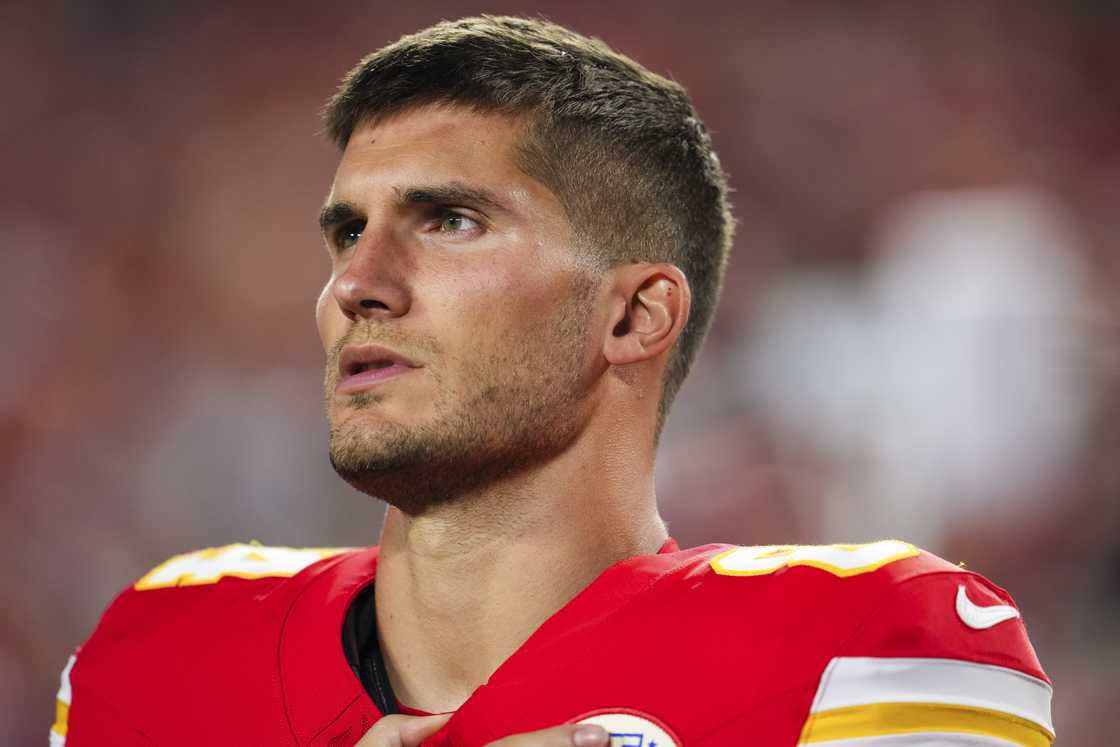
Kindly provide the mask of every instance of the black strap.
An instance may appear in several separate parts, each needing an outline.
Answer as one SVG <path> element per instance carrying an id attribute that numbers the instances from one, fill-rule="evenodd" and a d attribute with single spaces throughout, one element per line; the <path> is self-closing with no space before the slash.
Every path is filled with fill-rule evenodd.
<path id="1" fill-rule="evenodd" d="M 385 715 L 399 713 L 398 703 L 391 686 L 378 642 L 374 593 L 374 584 L 371 583 L 356 596 L 345 617 L 342 632 L 343 649 L 351 668 L 380 712 Z"/>

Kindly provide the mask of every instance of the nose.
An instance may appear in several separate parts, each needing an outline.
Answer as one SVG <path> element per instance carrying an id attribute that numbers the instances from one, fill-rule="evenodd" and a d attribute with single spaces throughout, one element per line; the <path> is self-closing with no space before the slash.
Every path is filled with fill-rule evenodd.
<path id="1" fill-rule="evenodd" d="M 331 293 L 343 314 L 351 321 L 395 318 L 407 314 L 410 304 L 409 293 L 402 279 L 403 258 L 400 254 L 400 247 L 396 247 L 389 237 L 374 237 L 367 229 L 344 268 L 333 281 Z"/>

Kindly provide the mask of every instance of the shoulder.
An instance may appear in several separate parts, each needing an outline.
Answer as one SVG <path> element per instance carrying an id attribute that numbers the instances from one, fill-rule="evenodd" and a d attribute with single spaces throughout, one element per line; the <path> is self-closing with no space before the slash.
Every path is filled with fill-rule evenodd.
<path id="1" fill-rule="evenodd" d="M 735 547 L 713 545 L 688 560 L 695 593 L 707 587 L 713 605 L 739 615 L 753 639 L 788 640 L 788 630 L 796 631 L 796 644 L 782 658 L 785 667 L 796 668 L 803 662 L 804 676 L 816 690 L 801 740 L 815 743 L 886 735 L 905 724 L 911 733 L 944 732 L 985 734 L 1023 745 L 1048 745 L 1054 736 L 1050 713 L 1051 685 L 1032 647 L 1022 614 L 1007 591 L 981 575 L 897 539 L 859 545 Z"/>
<path id="2" fill-rule="evenodd" d="M 58 719 L 52 731 L 58 738 L 78 719 L 79 732 L 96 732 L 95 723 L 107 713 L 127 712 L 137 716 L 158 710 L 151 700 L 188 699 L 206 691 L 204 680 L 219 674 L 239 680 L 249 689 L 268 690 L 274 677 L 277 645 L 291 610 L 306 591 L 369 582 L 377 549 L 277 547 L 238 543 L 176 555 L 152 569 L 118 595 L 66 667 L 58 700 Z"/>
<path id="3" fill-rule="evenodd" d="M 745 608 L 756 613 L 761 609 L 787 619 L 815 620 L 834 634 L 826 637 L 833 642 L 839 633 L 847 650 L 893 656 L 961 655 L 988 664 L 1015 667 L 1041 680 L 1046 678 L 1026 634 L 1021 612 L 1008 592 L 985 577 L 903 541 L 893 539 L 864 544 L 745 546 L 708 546 L 688 559 L 690 575 L 701 578 L 721 606 Z"/>
<path id="4" fill-rule="evenodd" d="M 806 604 L 846 611 L 856 618 L 880 606 L 918 610 L 927 608 L 954 611 L 959 586 L 975 594 L 974 601 L 984 605 L 989 598 L 1014 605 L 1007 592 L 980 575 L 901 540 L 891 539 L 862 544 L 743 546 L 709 545 L 673 554 L 679 558 L 678 576 L 700 582 L 690 588 L 709 588 L 724 604 L 756 606 L 759 593 L 766 592 L 769 602 L 788 608 Z M 950 589 L 949 604 L 945 604 L 945 589 Z"/>
<path id="5" fill-rule="evenodd" d="M 172 634 L 198 630 L 212 623 L 225 627 L 232 611 L 280 607 L 314 578 L 324 573 L 338 572 L 340 561 L 358 551 L 347 548 L 298 548 L 266 546 L 255 543 L 235 543 L 176 555 L 158 565 L 122 591 L 103 614 L 86 648 L 121 631 L 127 633 L 139 642 L 144 634 L 166 631 Z M 210 616 L 211 611 L 221 610 L 220 619 Z M 267 624 L 267 615 L 256 622 Z"/>
<path id="6" fill-rule="evenodd" d="M 325 577 L 342 581 L 352 576 L 365 576 L 376 555 L 376 548 L 361 550 L 350 548 L 299 548 L 266 546 L 255 543 L 237 543 L 175 555 L 158 565 L 122 591 L 104 613 L 84 649 L 89 650 L 103 644 L 125 642 L 134 647 L 141 647 L 150 641 L 155 645 L 164 634 L 189 641 L 211 628 L 249 637 L 280 622 L 279 617 L 310 584 Z"/>
<path id="7" fill-rule="evenodd" d="M 922 579 L 946 578 L 948 583 L 978 576 L 904 541 L 891 539 L 862 544 L 735 546 L 716 543 L 658 557 L 673 558 L 677 565 L 667 577 L 680 579 L 695 597 L 711 597 L 714 603 L 731 608 L 741 607 L 757 611 L 763 598 L 770 610 L 788 615 L 826 608 L 843 614 L 836 622 L 850 622 L 877 605 L 897 597 L 900 588 Z"/>

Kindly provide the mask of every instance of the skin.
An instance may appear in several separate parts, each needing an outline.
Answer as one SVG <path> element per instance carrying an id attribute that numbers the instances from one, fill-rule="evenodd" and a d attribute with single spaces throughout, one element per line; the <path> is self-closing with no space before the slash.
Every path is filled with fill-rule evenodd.
<path id="1" fill-rule="evenodd" d="M 388 502 L 375 590 L 379 640 L 392 686 L 401 703 L 430 712 L 453 712 L 545 621 L 610 565 L 626 558 L 656 552 L 667 536 L 655 504 L 653 441 L 660 382 L 670 351 L 687 318 L 690 295 L 684 275 L 674 265 L 637 263 L 604 270 L 592 269 L 575 246 L 572 228 L 556 195 L 518 169 L 516 156 L 522 123 L 511 116 L 431 105 L 357 128 L 344 152 L 326 206 L 331 275 L 319 299 L 316 318 L 328 361 L 324 395 L 331 428 L 331 459 L 339 473 L 357 488 Z M 406 356 L 420 367 L 355 394 L 336 394 L 338 353 L 347 342 L 374 342 Z M 575 741 L 570 724 L 554 735 L 506 745 L 597 744 Z M 426 195 L 485 192 L 493 203 L 457 195 L 454 200 L 406 200 L 427 189 Z M 346 222 L 333 225 L 343 203 Z"/>
<path id="2" fill-rule="evenodd" d="M 426 717 L 412 717 L 397 715 L 383 717 L 365 734 L 355 747 L 420 747 L 424 739 L 436 733 L 450 719 L 451 713 Z M 593 725 L 577 725 L 567 724 L 548 729 L 512 736 L 491 743 L 486 747 L 608 747 L 610 743 L 609 734 L 601 727 Z"/>

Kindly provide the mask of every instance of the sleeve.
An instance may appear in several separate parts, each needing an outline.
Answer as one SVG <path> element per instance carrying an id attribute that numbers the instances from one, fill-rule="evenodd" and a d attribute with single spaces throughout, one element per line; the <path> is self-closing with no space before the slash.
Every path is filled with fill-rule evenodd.
<path id="1" fill-rule="evenodd" d="M 1050 747 L 1055 736 L 1050 713 L 1051 684 L 1039 664 L 1019 612 L 1006 592 L 975 573 L 944 572 L 915 577 L 893 588 L 884 602 L 869 616 L 827 666 L 819 682 L 799 743 L 823 746 L 866 744 L 1016 747 Z"/>
<path id="2" fill-rule="evenodd" d="M 49 733 L 49 747 L 94 747 L 111 744 L 115 747 L 151 747 L 155 744 L 145 734 L 129 725 L 127 714 L 103 701 L 97 693 L 83 683 L 87 682 L 86 673 L 80 672 L 78 677 L 74 676 L 81 648 L 69 658 L 60 678 L 60 686 L 56 700 L 56 716 Z"/>
<path id="3" fill-rule="evenodd" d="M 72 699 L 70 680 L 70 674 L 76 659 L 76 653 L 70 656 L 68 661 L 60 676 L 60 686 L 56 698 L 55 720 L 51 727 L 49 735 L 49 747 L 65 747 L 68 732 L 69 710 Z"/>

